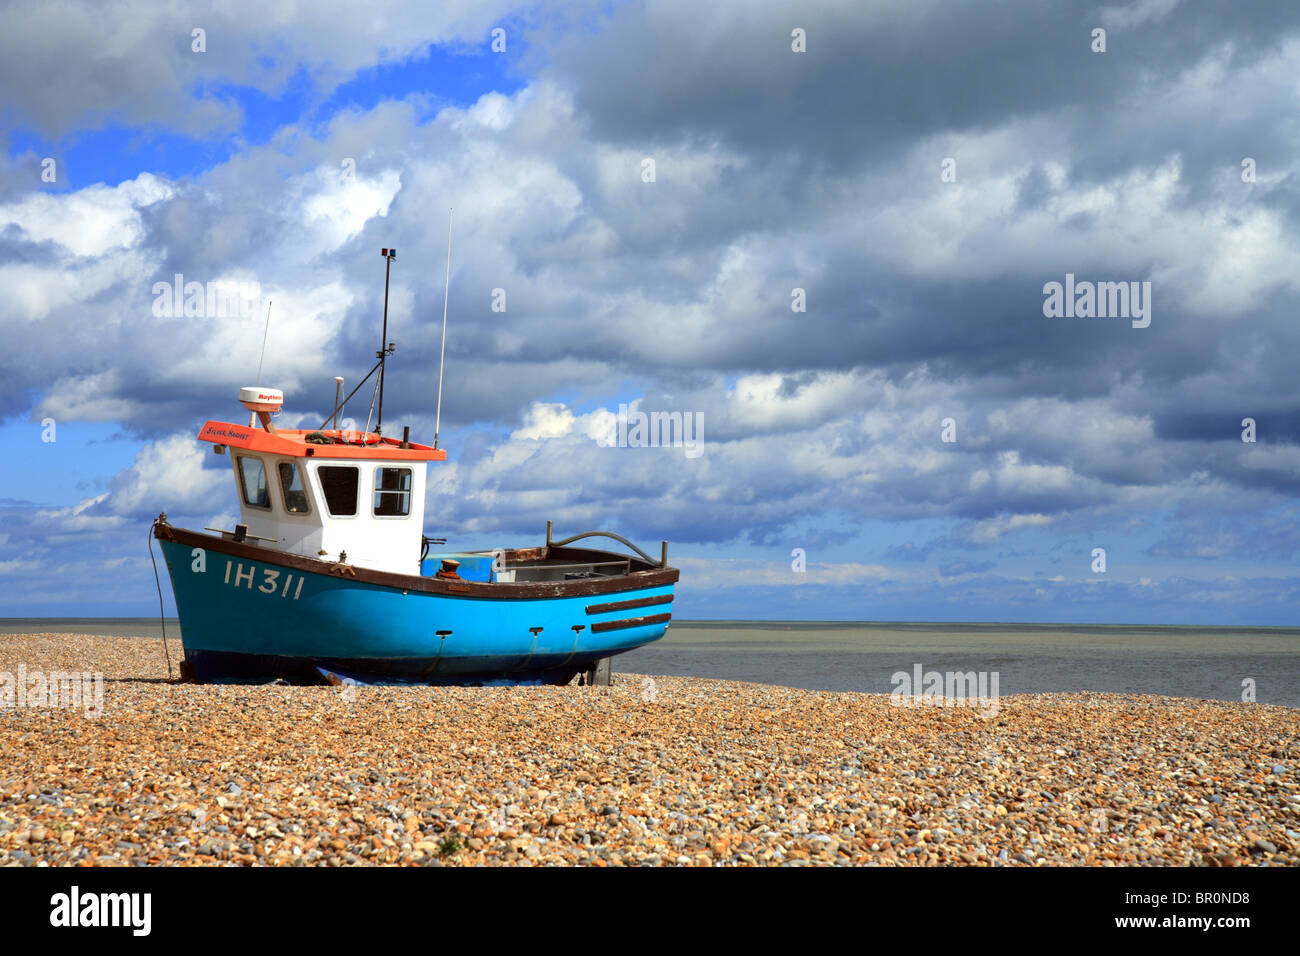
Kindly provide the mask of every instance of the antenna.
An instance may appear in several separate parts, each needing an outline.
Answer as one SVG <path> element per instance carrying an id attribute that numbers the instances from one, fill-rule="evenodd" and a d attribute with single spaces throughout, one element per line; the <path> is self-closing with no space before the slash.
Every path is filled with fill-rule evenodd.
<path id="1" fill-rule="evenodd" d="M 261 382 L 263 362 L 268 334 L 269 334 L 269 325 L 271 314 L 272 301 L 268 299 L 268 309 L 264 329 L 264 336 L 261 351 L 259 358 L 257 384 L 260 388 Z"/>
<path id="2" fill-rule="evenodd" d="M 449 208 L 449 218 L 444 306 L 438 387 L 437 406 L 433 448 L 437 450 L 440 425 L 440 416 L 445 348 L 447 313 L 447 306 L 449 291 L 449 277 L 451 246 L 452 218 L 453 209 Z"/>
<path id="3" fill-rule="evenodd" d="M 340 398 L 341 390 L 344 380 L 343 376 L 335 376 L 336 390 L 334 402 L 333 421 L 333 426 L 334 430 L 338 431 L 338 417 L 340 410 Z"/>
<path id="4" fill-rule="evenodd" d="M 268 308 L 267 315 L 264 327 L 264 336 L 259 359 L 257 379 L 257 386 L 260 387 L 261 383 L 263 364 L 271 314 L 272 300 L 268 300 Z M 250 416 L 249 427 L 255 427 L 256 417 L 256 412 L 250 412 Z"/>

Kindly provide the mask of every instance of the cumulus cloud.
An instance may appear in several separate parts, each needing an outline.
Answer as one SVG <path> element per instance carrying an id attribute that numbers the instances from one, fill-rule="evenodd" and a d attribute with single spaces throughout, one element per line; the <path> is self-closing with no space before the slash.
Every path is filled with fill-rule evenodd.
<path id="1" fill-rule="evenodd" d="M 1166 0 L 1049 10 L 1027 0 L 999 15 L 949 4 L 829 3 L 806 9 L 721 3 L 703 25 L 694 4 L 583 6 L 572 16 L 465 3 L 417 13 L 388 7 L 286 7 L 270 25 L 237 6 L 211 15 L 206 55 L 189 52 L 189 25 L 150 10 L 112 20 L 98 8 L 21 6 L 0 43 L 0 76 L 67 60 L 66 68 L 9 115 L 57 134 L 110 117 L 204 137 L 242 128 L 231 86 L 279 92 L 299 70 L 319 96 L 366 68 L 482 41 L 497 20 L 515 16 L 527 45 L 522 86 L 429 112 L 427 90 L 402 89 L 370 108 L 343 107 L 310 127 L 293 125 L 191 176 L 145 171 L 128 180 L 48 193 L 7 183 L 0 206 L 0 334 L 15 345 L 0 361 L 0 416 L 116 423 L 148 444 L 107 496 L 58 521 L 136 521 L 164 507 L 199 516 L 223 506 L 221 476 L 189 445 L 204 418 L 239 415 L 233 392 L 258 374 L 288 392 L 287 417 L 314 424 L 328 413 L 336 373 L 356 385 L 372 365 L 383 302 L 381 247 L 397 245 L 387 317 L 396 350 L 385 385 L 385 421 L 431 433 L 440 341 L 447 209 L 456 208 L 441 438 L 454 460 L 431 467 L 430 530 L 491 545 L 555 521 L 574 530 L 603 526 L 705 548 L 774 548 L 810 538 L 829 542 L 850 584 L 903 588 L 898 576 L 870 577 L 892 560 L 952 583 L 952 594 L 1044 592 L 1090 603 L 1086 574 L 1051 583 L 1064 546 L 1086 554 L 1096 537 L 1118 536 L 1158 579 L 1209 557 L 1260 583 L 1293 538 L 1264 533 L 1289 512 L 1300 467 L 1300 413 L 1293 391 L 1300 214 L 1294 124 L 1300 19 L 1287 3 L 1260 5 L 1252 15 Z M 1045 317 L 1042 286 L 1069 273 L 1082 279 L 1152 282 L 1153 324 Z M 619 406 L 701 416 L 704 452 L 614 446 Z M 256 286 L 254 314 L 156 314 L 156 285 L 189 282 Z M 1110 31 L 1109 53 L 1089 52 L 1093 17 Z M 790 50 L 792 27 L 807 29 L 808 53 Z M 1244 417 L 1258 420 L 1259 442 L 1240 441 Z M 50 26 L 59 10 L 81 12 L 65 30 Z M 347 410 L 364 420 L 368 387 Z M 273 302 L 264 363 L 261 326 Z"/>
<path id="2" fill-rule="evenodd" d="M 130 468 L 120 473 L 114 478 L 110 492 L 98 502 L 96 510 L 126 517 L 141 517 L 165 510 L 187 514 L 201 513 L 210 508 L 217 499 L 218 491 L 225 491 L 231 479 L 230 474 L 204 468 L 211 446 L 196 442 L 192 434 L 178 434 L 145 445 Z"/>

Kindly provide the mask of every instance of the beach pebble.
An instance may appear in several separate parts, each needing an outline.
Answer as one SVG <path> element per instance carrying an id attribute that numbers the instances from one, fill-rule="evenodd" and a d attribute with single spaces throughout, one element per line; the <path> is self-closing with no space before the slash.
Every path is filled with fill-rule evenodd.
<path id="1" fill-rule="evenodd" d="M 1278 706 L 1112 694 L 1030 694 L 1001 697 L 996 721 L 969 709 L 896 707 L 887 695 L 814 692 L 729 681 L 655 676 L 655 706 L 646 708 L 640 675 L 618 675 L 612 687 L 372 687 L 348 700 L 332 687 L 172 684 L 157 640 L 40 634 L 0 636 L 0 670 L 78 670 L 104 673 L 104 713 L 93 718 L 73 709 L 9 709 L 0 718 L 0 865 L 550 865 L 1212 865 L 1300 865 L 1295 824 L 1300 788 L 1289 762 L 1300 734 L 1300 711 Z"/>

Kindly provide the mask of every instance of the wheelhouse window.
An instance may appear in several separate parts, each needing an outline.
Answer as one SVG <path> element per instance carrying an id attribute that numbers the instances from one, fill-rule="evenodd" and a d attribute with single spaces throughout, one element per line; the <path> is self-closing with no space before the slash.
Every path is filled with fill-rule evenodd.
<path id="1" fill-rule="evenodd" d="M 375 516 L 404 517 L 410 515 L 410 502 L 412 482 L 412 468 L 378 467 L 375 473 L 373 512 Z"/>
<path id="2" fill-rule="evenodd" d="M 356 516 L 358 507 L 359 469 L 354 466 L 320 466 L 317 471 L 322 493 L 327 509 L 332 516 Z"/>
<path id="3" fill-rule="evenodd" d="M 248 456 L 239 456 L 237 460 L 244 502 L 248 506 L 261 509 L 270 510 L 271 504 L 263 461 L 259 458 Z"/>
<path id="4" fill-rule="evenodd" d="M 293 462 L 281 462 L 278 466 L 279 475 L 285 510 L 291 514 L 308 514 L 310 509 L 300 466 Z"/>

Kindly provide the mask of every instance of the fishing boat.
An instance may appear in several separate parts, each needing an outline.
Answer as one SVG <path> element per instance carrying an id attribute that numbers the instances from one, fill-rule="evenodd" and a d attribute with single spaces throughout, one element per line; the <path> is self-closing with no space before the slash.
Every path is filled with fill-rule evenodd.
<path id="1" fill-rule="evenodd" d="M 152 524 L 172 582 L 184 649 L 183 676 L 202 682 L 256 682 L 282 679 L 293 683 L 566 684 L 578 676 L 582 683 L 608 684 L 613 657 L 661 638 L 669 625 L 678 570 L 669 566 L 666 541 L 655 558 L 613 531 L 587 531 L 556 541 L 548 520 L 544 544 L 467 552 L 438 550 L 446 541 L 423 534 L 427 468 L 446 461 L 446 450 L 433 445 L 382 435 L 382 409 L 374 432 L 340 428 L 338 378 L 334 411 L 319 429 L 279 429 L 273 421 L 285 402 L 281 390 L 257 386 L 241 388 L 238 401 L 249 411 L 249 425 L 208 420 L 196 437 L 229 458 L 241 518 L 233 529 L 188 530 L 171 525 L 163 512 Z M 378 360 L 378 394 L 382 397 L 383 363 L 393 349 L 387 340 L 387 272 L 384 329 Z M 621 544 L 629 553 L 588 547 L 598 537 Z"/>

